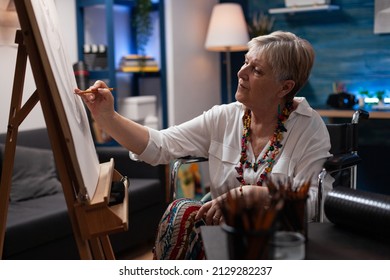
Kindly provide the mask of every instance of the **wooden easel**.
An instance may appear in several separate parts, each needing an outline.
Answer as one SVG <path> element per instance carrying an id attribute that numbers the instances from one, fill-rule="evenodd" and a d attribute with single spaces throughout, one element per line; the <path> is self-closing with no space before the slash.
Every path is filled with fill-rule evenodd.
<path id="1" fill-rule="evenodd" d="M 52 91 L 56 86 L 53 74 L 49 71 L 50 67 L 49 63 L 40 51 L 42 47 L 42 43 L 36 33 L 37 28 L 29 19 L 27 8 L 31 9 L 29 1 L 15 1 L 21 27 L 17 32 L 15 42 L 19 44 L 14 79 L 7 134 L 4 156 L 4 160 L 7 164 L 3 166 L 0 188 L 0 258 L 3 251 L 9 201 L 18 130 L 19 126 L 38 102 L 40 100 L 55 160 L 63 190 L 75 239 L 81 259 L 115 259 L 108 234 L 128 230 L 128 182 L 114 168 L 114 160 L 100 165 L 100 171 L 95 194 L 91 199 L 86 200 L 80 199 L 84 191 L 83 182 L 75 151 L 71 133 L 65 112 L 58 92 Z M 27 62 L 29 57 L 37 89 L 22 107 L 23 89 Z M 112 181 L 123 181 L 125 190 L 125 197 L 123 203 L 108 207 L 111 185 Z"/>

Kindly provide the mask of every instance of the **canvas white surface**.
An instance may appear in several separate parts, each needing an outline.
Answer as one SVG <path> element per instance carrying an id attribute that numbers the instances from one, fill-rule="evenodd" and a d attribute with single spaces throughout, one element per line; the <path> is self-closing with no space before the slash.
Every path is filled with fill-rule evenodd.
<path id="1" fill-rule="evenodd" d="M 81 171 L 84 185 L 90 198 L 92 198 L 95 192 L 99 176 L 99 162 L 91 133 L 87 116 L 81 98 L 73 93 L 77 85 L 73 71 L 72 64 L 69 60 L 66 48 L 61 35 L 61 31 L 59 27 L 57 11 L 54 1 L 44 0 L 31 0 L 36 19 L 44 45 L 52 70 L 55 80 L 65 111 L 75 145 L 76 155 Z"/>

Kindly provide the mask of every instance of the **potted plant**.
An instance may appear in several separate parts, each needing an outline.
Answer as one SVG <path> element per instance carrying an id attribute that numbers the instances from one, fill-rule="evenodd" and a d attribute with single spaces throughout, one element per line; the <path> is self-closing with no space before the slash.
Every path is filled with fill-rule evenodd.
<path id="1" fill-rule="evenodd" d="M 359 92 L 359 107 L 364 107 L 365 105 L 365 98 L 370 96 L 370 95 L 369 91 L 365 89 L 361 89 Z"/>
<path id="2" fill-rule="evenodd" d="M 145 49 L 153 30 L 152 21 L 151 16 L 150 18 L 150 13 L 152 9 L 152 4 L 151 0 L 135 0 L 134 12 L 132 18 L 132 23 L 136 33 L 136 42 L 138 53 L 142 59 L 139 60 L 141 69 L 145 65 L 146 55 Z"/>
<path id="3" fill-rule="evenodd" d="M 376 95 L 378 99 L 378 106 L 383 107 L 384 105 L 384 101 L 385 91 L 383 90 L 379 90 L 381 91 L 377 91 L 376 94 Z"/>
<path id="4" fill-rule="evenodd" d="M 248 28 L 251 38 L 252 38 L 263 35 L 269 34 L 272 30 L 274 22 L 274 17 L 270 17 L 269 15 L 266 15 L 262 12 L 255 12 L 252 17 L 252 18 L 248 23 Z"/>

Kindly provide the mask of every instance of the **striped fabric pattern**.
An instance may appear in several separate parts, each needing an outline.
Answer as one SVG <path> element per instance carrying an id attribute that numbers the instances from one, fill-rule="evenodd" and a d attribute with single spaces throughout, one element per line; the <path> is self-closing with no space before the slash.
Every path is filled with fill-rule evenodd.
<path id="1" fill-rule="evenodd" d="M 186 259 L 205 259 L 205 255 L 200 233 L 200 226 L 205 224 L 203 220 L 195 221 L 195 216 L 202 204 L 200 201 L 193 200 L 185 198 L 181 198 L 174 201 L 170 204 L 161 219 L 158 230 L 154 251 L 154 259 L 163 260 Z"/>

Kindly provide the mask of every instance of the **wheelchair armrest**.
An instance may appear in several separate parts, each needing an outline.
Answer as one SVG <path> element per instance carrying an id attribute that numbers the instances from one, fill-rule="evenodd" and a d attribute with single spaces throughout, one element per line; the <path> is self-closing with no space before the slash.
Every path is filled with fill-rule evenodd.
<path id="1" fill-rule="evenodd" d="M 324 192 L 324 187 L 323 182 L 326 174 L 332 174 L 333 172 L 340 171 L 345 169 L 352 168 L 361 162 L 361 158 L 355 153 L 345 153 L 343 154 L 339 154 L 331 157 L 327 159 L 327 160 L 324 164 L 323 169 L 318 176 L 318 192 L 317 205 L 315 221 L 318 222 L 323 222 L 324 220 L 323 200 Z"/>
<path id="2" fill-rule="evenodd" d="M 186 164 L 208 161 L 208 158 L 201 157 L 185 156 L 187 157 L 182 157 L 175 160 L 173 164 L 170 172 L 169 187 L 168 194 L 169 192 L 169 202 L 173 201 L 176 197 L 177 191 L 177 179 L 178 171 L 181 165 Z"/>
<path id="3" fill-rule="evenodd" d="M 354 166 L 361 162 L 361 159 L 357 154 L 353 153 L 345 153 L 347 154 L 342 154 L 333 156 L 328 159 L 327 160 L 324 164 L 324 168 L 329 172 L 340 170 Z"/>
<path id="4" fill-rule="evenodd" d="M 187 164 L 199 162 L 208 161 L 208 158 L 201 157 L 185 156 L 187 157 L 182 157 L 177 159 L 176 161 L 180 161 L 182 165 L 183 164 Z"/>
<path id="5" fill-rule="evenodd" d="M 360 119 L 367 120 L 369 117 L 369 112 L 368 112 L 364 110 L 360 109 L 356 111 L 353 115 L 352 119 L 352 123 L 359 123 Z"/>

